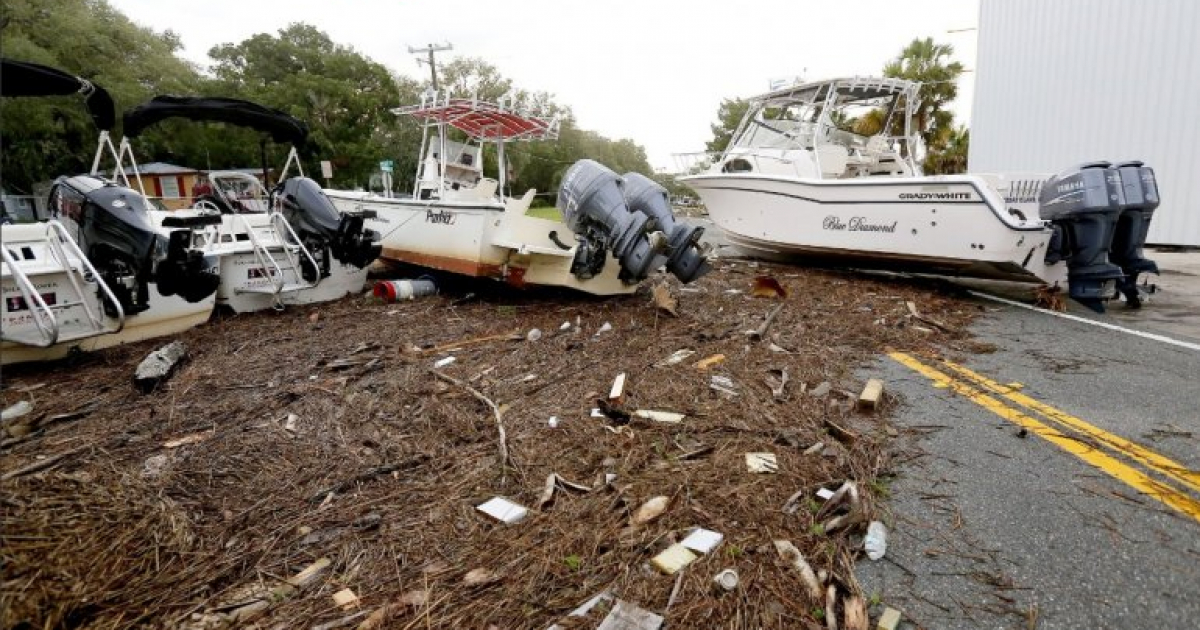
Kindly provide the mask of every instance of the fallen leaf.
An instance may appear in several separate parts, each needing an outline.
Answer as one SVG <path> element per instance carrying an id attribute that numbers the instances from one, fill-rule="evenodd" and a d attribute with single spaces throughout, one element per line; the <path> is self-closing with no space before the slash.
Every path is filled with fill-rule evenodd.
<path id="1" fill-rule="evenodd" d="M 678 317 L 677 310 L 678 300 L 671 293 L 669 286 L 662 284 L 657 284 L 652 289 L 652 296 L 655 306 L 675 317 Z"/>
<path id="2" fill-rule="evenodd" d="M 632 519 L 632 524 L 643 524 L 651 521 L 657 518 L 667 509 L 670 499 L 665 496 L 657 496 L 647 501 L 637 509 Z"/>
<path id="3" fill-rule="evenodd" d="M 755 297 L 768 298 L 787 298 L 787 291 L 776 279 L 770 276 L 757 276 L 753 282 L 753 286 L 751 290 L 751 295 Z"/>

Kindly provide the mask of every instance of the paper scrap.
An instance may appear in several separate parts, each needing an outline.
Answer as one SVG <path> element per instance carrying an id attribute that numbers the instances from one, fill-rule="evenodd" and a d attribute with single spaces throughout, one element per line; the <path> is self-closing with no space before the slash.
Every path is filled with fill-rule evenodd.
<path id="1" fill-rule="evenodd" d="M 501 497 L 495 497 L 476 507 L 478 510 L 500 521 L 510 524 L 518 523 L 528 516 L 528 509 L 520 505 Z"/>
<path id="2" fill-rule="evenodd" d="M 710 552 L 723 541 L 723 534 L 702 528 L 697 528 L 681 541 L 681 544 L 691 550 L 702 554 L 706 554 Z"/>

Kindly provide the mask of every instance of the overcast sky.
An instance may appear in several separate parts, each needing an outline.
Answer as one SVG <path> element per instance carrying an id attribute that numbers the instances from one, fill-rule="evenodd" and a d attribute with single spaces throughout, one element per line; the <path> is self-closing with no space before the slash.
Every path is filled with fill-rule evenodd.
<path id="1" fill-rule="evenodd" d="M 215 0 L 185 3 L 174 0 L 108 0 L 135 21 L 159 31 L 170 29 L 181 35 L 185 57 L 207 67 L 207 51 L 215 44 L 240 41 L 258 32 L 274 33 L 291 22 L 307 22 L 399 73 L 418 78 L 428 75 L 406 48 L 449 41 L 455 48 L 448 56 L 482 57 L 496 66 L 520 88 L 553 93 L 557 101 L 572 108 L 580 126 L 613 138 L 630 138 L 645 147 L 653 167 L 675 169 L 671 154 L 702 150 L 722 99 L 766 92 L 770 81 L 798 76 L 811 80 L 856 75 L 873 76 L 913 38 L 929 36 L 954 46 L 955 58 L 974 69 L 977 31 L 947 32 L 977 26 L 978 0 L 753 0 L 731 1 L 604 0 L 585 2 L 562 0 L 293 0 L 282 2 Z M 975 75 L 967 72 L 961 82 L 956 121 L 968 123 Z"/>

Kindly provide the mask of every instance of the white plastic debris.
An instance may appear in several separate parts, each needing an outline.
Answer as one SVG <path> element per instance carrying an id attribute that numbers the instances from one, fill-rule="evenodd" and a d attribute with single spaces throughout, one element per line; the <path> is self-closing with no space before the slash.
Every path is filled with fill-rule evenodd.
<path id="1" fill-rule="evenodd" d="M 816 492 L 816 496 L 823 500 L 827 501 L 834 496 L 834 491 L 824 488 L 819 488 Z"/>
<path id="2" fill-rule="evenodd" d="M 559 330 L 561 331 L 565 331 L 569 330 L 572 326 L 571 322 L 567 321 L 565 321 L 560 325 Z"/>
<path id="3" fill-rule="evenodd" d="M 745 453 L 745 460 L 748 471 L 752 473 L 774 473 L 778 471 L 777 456 L 772 453 L 760 452 L 758 453 Z"/>
<path id="4" fill-rule="evenodd" d="M 604 322 L 602 326 L 599 328 L 595 334 L 595 336 L 599 336 L 603 333 L 611 331 L 613 328 L 610 322 Z"/>
<path id="5" fill-rule="evenodd" d="M 730 377 L 718 375 L 713 375 L 710 380 L 710 388 L 716 391 L 731 397 L 738 395 L 734 383 Z"/>
<path id="6" fill-rule="evenodd" d="M 551 416 L 548 421 L 548 426 L 551 428 L 557 428 L 559 424 L 559 420 L 557 416 Z"/>
<path id="7" fill-rule="evenodd" d="M 528 514 L 528 509 L 522 506 L 502 497 L 495 497 L 479 505 L 476 509 L 483 513 L 507 524 L 512 524 L 517 523 L 525 519 Z"/>
<path id="8" fill-rule="evenodd" d="M 592 408 L 589 415 L 593 418 L 604 418 L 606 417 L 603 413 L 599 408 Z"/>
<path id="9" fill-rule="evenodd" d="M 739 577 L 736 571 L 732 569 L 725 569 L 718 573 L 714 578 L 714 584 L 723 591 L 730 592 L 736 589 L 739 583 Z"/>
<path id="10" fill-rule="evenodd" d="M 22 400 L 4 409 L 0 416 L 3 422 L 7 422 L 30 413 L 34 406 L 28 401 Z"/>
<path id="11" fill-rule="evenodd" d="M 615 378 L 609 394 L 609 400 L 618 400 L 622 398 L 624 394 L 625 385 L 627 374 L 622 372 Z"/>
<path id="12" fill-rule="evenodd" d="M 680 363 L 697 352 L 695 350 L 687 349 L 680 349 L 665 359 L 656 363 L 656 366 L 662 367 L 679 364 Z"/>
<path id="13" fill-rule="evenodd" d="M 532 342 L 536 342 L 542 338 L 542 330 L 534 328 L 527 333 L 526 337 L 527 341 Z"/>
<path id="14" fill-rule="evenodd" d="M 702 528 L 697 528 L 681 541 L 682 546 L 702 554 L 707 554 L 717 547 L 723 540 L 723 534 Z"/>
<path id="15" fill-rule="evenodd" d="M 452 356 L 450 356 L 437 360 L 433 365 L 434 368 L 441 368 L 450 365 L 456 361 L 456 357 Z"/>
<path id="16" fill-rule="evenodd" d="M 681 422 L 686 416 L 682 413 L 666 411 L 652 410 L 637 410 L 632 414 L 636 417 L 653 421 L 672 424 Z"/>
<path id="17" fill-rule="evenodd" d="M 887 528 L 879 521 L 871 521 L 868 527 L 866 536 L 864 540 L 864 548 L 869 559 L 874 560 L 879 560 L 885 555 L 887 548 Z"/>

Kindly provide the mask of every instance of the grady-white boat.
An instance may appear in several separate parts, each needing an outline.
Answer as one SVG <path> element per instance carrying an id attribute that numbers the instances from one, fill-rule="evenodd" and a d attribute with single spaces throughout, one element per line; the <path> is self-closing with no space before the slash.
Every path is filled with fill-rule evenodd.
<path id="1" fill-rule="evenodd" d="M 224 98 L 160 96 L 125 113 L 119 160 L 127 157 L 136 175 L 138 167 L 129 142 L 147 128 L 171 117 L 199 121 L 217 121 L 247 127 L 269 134 L 276 141 L 292 144 L 276 190 L 269 194 L 256 177 L 242 172 L 220 171 L 209 173 L 190 209 L 179 211 L 156 211 L 149 214 L 156 226 L 165 230 L 182 216 L 217 216 L 216 222 L 198 235 L 194 245 L 216 259 L 220 282 L 216 301 L 239 313 L 333 300 L 364 290 L 368 265 L 379 255 L 378 235 L 364 228 L 362 212 L 339 213 L 321 191 L 318 183 L 304 176 L 296 147 L 306 143 L 308 126 L 285 113 L 242 100 Z M 288 177 L 293 164 L 299 175 Z"/>
<path id="2" fill-rule="evenodd" d="M 609 208 L 592 208 L 588 203 L 563 205 L 568 197 L 560 194 L 559 201 L 566 222 L 527 215 L 536 191 L 529 190 L 519 197 L 507 196 L 505 145 L 510 142 L 554 139 L 558 136 L 559 120 L 539 116 L 502 101 L 498 103 L 438 96 L 434 91 L 423 95 L 421 104 L 397 109 L 396 113 L 416 117 L 424 123 L 416 185 L 411 196 L 391 197 L 368 192 L 325 190 L 339 211 L 367 213 L 366 226 L 381 233 L 383 259 L 472 276 L 492 278 L 517 286 L 533 285 L 566 287 L 598 295 L 631 293 L 639 281 L 664 264 L 687 282 L 708 270 L 696 243 L 702 230 L 674 223 L 665 189 L 635 173 L 622 178 L 593 162 L 577 164 L 564 178 L 564 188 L 569 182 L 597 184 L 585 192 L 589 203 L 610 197 L 593 195 L 601 189 L 616 193 Z M 490 141 L 496 144 L 497 178 L 487 177 L 483 171 L 483 146 Z M 640 213 L 632 209 L 621 191 L 636 192 L 643 206 Z M 448 129 L 461 131 L 463 141 L 450 139 Z"/>
<path id="3" fill-rule="evenodd" d="M 892 78 L 850 78 L 815 82 L 778 89 L 754 98 L 726 150 L 705 171 L 680 179 L 700 195 L 714 223 L 725 230 L 731 242 L 749 255 L 771 259 L 828 261 L 857 267 L 1034 282 L 1069 290 L 1069 296 L 1098 311 L 1118 287 L 1131 305 L 1139 305 L 1137 276 L 1158 269 L 1141 251 L 1158 197 L 1153 171 L 1138 162 L 1084 164 L 1055 175 L 1026 173 L 924 176 L 914 156 L 921 152 L 921 140 L 913 125 L 920 84 Z M 883 119 L 878 134 L 868 136 L 855 132 L 856 123 L 869 114 Z"/>
<path id="4" fill-rule="evenodd" d="M 52 187 L 49 199 L 49 221 L 0 226 L 0 287 L 4 296 L 0 319 L 0 364 L 57 359 L 76 349 L 86 351 L 177 333 L 206 321 L 214 306 L 217 277 L 206 270 L 212 263 L 190 245 L 195 230 L 204 228 L 204 218 L 182 220 L 165 231 L 156 230 L 148 218 L 149 201 L 136 191 L 94 176 L 59 177 Z M 101 132 L 94 163 L 98 163 L 104 151 L 116 154 L 108 133 L 115 122 L 114 102 L 103 88 L 54 68 L 4 59 L 0 61 L 0 96 L 85 95 L 89 112 Z"/>

